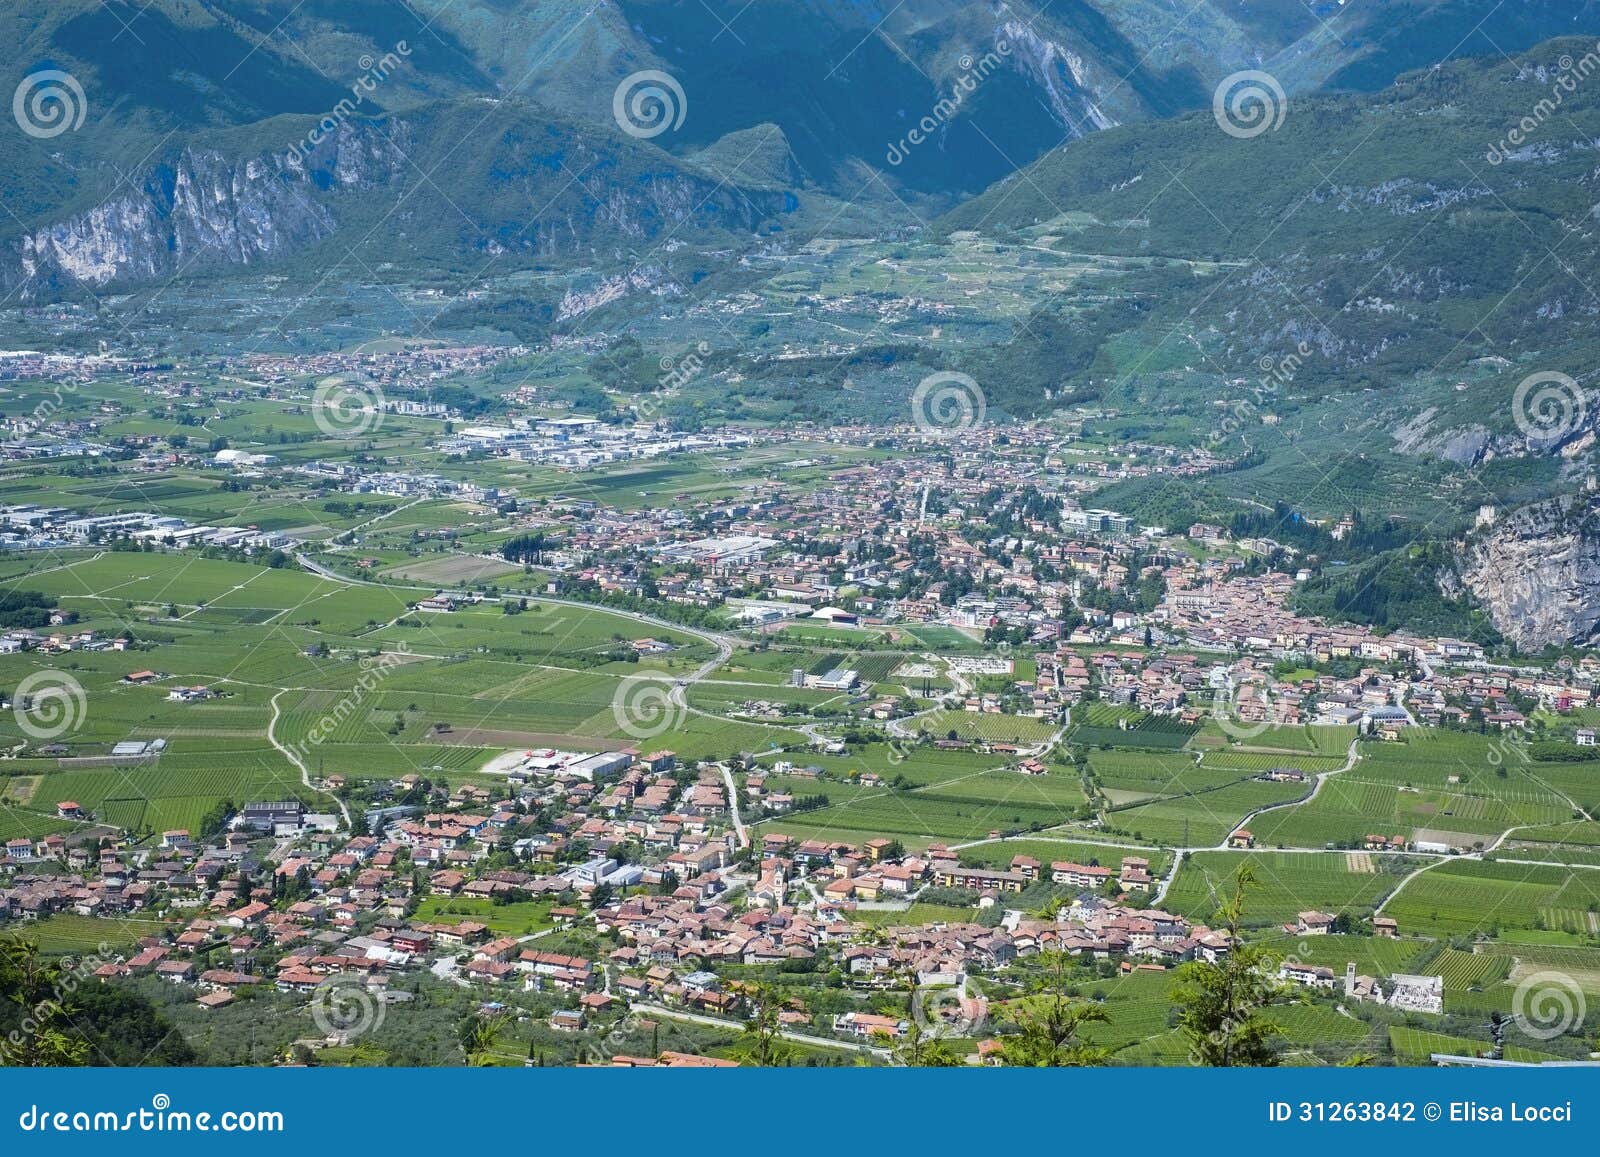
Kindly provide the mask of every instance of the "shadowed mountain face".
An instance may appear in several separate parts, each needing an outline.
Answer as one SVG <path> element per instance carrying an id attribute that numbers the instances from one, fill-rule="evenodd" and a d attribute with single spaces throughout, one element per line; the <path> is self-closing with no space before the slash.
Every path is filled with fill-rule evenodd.
<path id="1" fill-rule="evenodd" d="M 667 229 L 682 242 L 738 243 L 805 220 L 925 222 L 1061 147 L 1109 128 L 1152 122 L 1209 107 L 1218 80 L 1245 67 L 1270 69 L 1292 95 L 1322 87 L 1380 89 L 1401 71 L 1468 55 L 1513 52 L 1551 34 L 1600 28 L 1599 0 L 1494 4 L 1487 0 L 1306 5 L 1297 0 L 1061 0 L 1041 6 L 1003 0 L 760 0 L 580 0 L 16 0 L 0 12 L 0 63 L 14 84 L 45 69 L 66 72 L 81 86 L 87 115 L 75 132 L 15 136 L 1 172 L 0 282 L 29 294 L 280 258 L 385 222 L 403 227 L 390 244 L 400 259 L 438 264 L 487 250 L 543 260 L 606 258 Z M 624 80 L 642 72 L 667 76 L 672 126 L 659 134 L 619 121 L 615 99 Z M 284 162 L 310 135 L 323 142 L 317 163 L 299 167 Z M 667 211 L 665 189 L 705 191 L 698 203 Z"/>

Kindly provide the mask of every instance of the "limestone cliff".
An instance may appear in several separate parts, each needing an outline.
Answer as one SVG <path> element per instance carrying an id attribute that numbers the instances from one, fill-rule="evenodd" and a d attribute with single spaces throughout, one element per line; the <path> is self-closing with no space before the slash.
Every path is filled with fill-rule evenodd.
<path id="1" fill-rule="evenodd" d="M 1591 495 L 1550 499 L 1514 510 L 1469 537 L 1459 548 L 1457 574 L 1445 582 L 1447 589 L 1457 581 L 1471 592 L 1487 610 L 1497 628 L 1520 646 L 1530 648 L 1563 643 L 1591 643 L 1600 638 L 1600 505 Z"/>

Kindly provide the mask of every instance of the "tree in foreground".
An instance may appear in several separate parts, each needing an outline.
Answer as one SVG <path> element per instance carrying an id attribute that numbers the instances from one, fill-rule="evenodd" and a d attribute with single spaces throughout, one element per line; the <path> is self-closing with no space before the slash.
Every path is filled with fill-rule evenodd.
<path id="1" fill-rule="evenodd" d="M 782 999 L 774 987 L 768 984 L 751 985 L 746 997 L 751 1004 L 752 1012 L 743 1029 L 743 1041 L 754 1064 L 764 1067 L 783 1065 L 791 1058 L 793 1051 L 783 1039 L 781 1017 Z"/>
<path id="2" fill-rule="evenodd" d="M 957 1067 L 965 1063 L 950 1045 L 935 1033 L 925 1029 L 918 1019 L 913 1017 L 903 1038 L 897 1044 L 885 1032 L 873 1033 L 873 1043 L 879 1047 L 889 1049 L 894 1063 L 906 1067 Z"/>
<path id="3" fill-rule="evenodd" d="M 1087 1067 L 1103 1065 L 1109 1055 L 1107 1050 L 1090 1045 L 1079 1039 L 1079 1031 L 1085 1024 L 1109 1022 L 1109 1017 L 1098 1004 L 1068 996 L 1068 978 L 1071 962 L 1067 952 L 1051 951 L 1040 955 L 1045 972 L 1040 992 L 1025 999 L 1017 1015 L 1018 1032 L 1002 1037 L 999 1054 L 1006 1065 L 1018 1067 Z"/>
<path id="4" fill-rule="evenodd" d="M 1274 1041 L 1282 1031 L 1264 1012 L 1270 1005 L 1293 998 L 1284 992 L 1276 977 L 1278 958 L 1260 944 L 1246 945 L 1240 938 L 1246 890 L 1256 881 L 1248 866 L 1240 867 L 1233 896 L 1218 913 L 1217 921 L 1229 935 L 1228 950 L 1218 963 L 1195 960 L 1180 966 L 1171 998 L 1180 1010 L 1179 1026 L 1188 1041 L 1191 1060 L 1198 1065 L 1214 1067 L 1275 1066 L 1280 1062 Z"/>

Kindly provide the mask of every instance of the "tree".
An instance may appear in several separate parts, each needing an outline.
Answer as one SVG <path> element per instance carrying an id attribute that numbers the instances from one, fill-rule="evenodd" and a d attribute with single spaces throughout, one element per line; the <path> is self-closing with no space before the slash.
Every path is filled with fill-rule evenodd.
<path id="1" fill-rule="evenodd" d="M 0 1063 L 9 1066 L 49 1067 L 75 1067 L 87 1064 L 89 1044 L 80 1037 L 64 1031 L 69 1025 L 61 1003 L 62 978 L 59 968 L 40 953 L 36 942 L 18 937 L 9 937 L 0 944 L 0 990 L 23 1011 L 19 1028 L 0 1040 Z"/>
<path id="2" fill-rule="evenodd" d="M 781 998 L 770 984 L 756 984 L 747 995 L 753 1013 L 744 1026 L 743 1039 L 755 1064 L 766 1068 L 784 1064 L 793 1052 L 781 1037 Z"/>
<path id="3" fill-rule="evenodd" d="M 501 1014 L 481 1015 L 467 1019 L 460 1033 L 461 1044 L 469 1067 L 480 1067 L 494 1064 L 493 1048 L 498 1038 L 507 1025 L 508 1018 Z"/>
<path id="4" fill-rule="evenodd" d="M 920 1022 L 913 1018 L 902 1042 L 892 1050 L 894 1059 L 900 1065 L 911 1067 L 957 1067 L 965 1063 L 945 1041 L 925 1031 Z M 874 1034 L 883 1035 L 887 1040 L 887 1034 Z"/>
<path id="5" fill-rule="evenodd" d="M 1104 1064 L 1108 1054 L 1106 1050 L 1088 1045 L 1078 1039 L 1079 1030 L 1084 1024 L 1109 1022 L 1109 1017 L 1098 1005 L 1068 996 L 1068 975 L 1072 959 L 1064 952 L 1052 951 L 1039 954 L 1045 973 L 1038 994 L 1028 997 L 1017 1017 L 1018 1033 L 1001 1038 L 1001 1055 L 1006 1065 L 1021 1067 L 1090 1067 Z"/>
<path id="6" fill-rule="evenodd" d="M 1217 921 L 1229 935 L 1229 949 L 1218 963 L 1195 960 L 1180 966 L 1171 998 L 1180 1009 L 1179 1026 L 1189 1041 L 1191 1059 L 1197 1064 L 1216 1067 L 1274 1066 L 1279 1063 L 1273 1040 L 1282 1030 L 1262 1014 L 1269 1005 L 1286 997 L 1275 978 L 1278 959 L 1260 944 L 1246 945 L 1240 939 L 1245 892 L 1255 881 L 1249 866 L 1240 867 L 1233 896 L 1218 913 Z"/>

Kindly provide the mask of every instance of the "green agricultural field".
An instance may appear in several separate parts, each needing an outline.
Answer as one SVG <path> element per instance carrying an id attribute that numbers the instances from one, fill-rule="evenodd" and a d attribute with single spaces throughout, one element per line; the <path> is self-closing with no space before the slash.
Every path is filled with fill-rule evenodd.
<path id="1" fill-rule="evenodd" d="M 13 769 L 34 785 L 26 802 L 8 798 L 0 823 L 8 838 L 71 829 L 52 815 L 57 801 L 74 798 L 102 822 L 143 834 L 178 828 L 196 830 L 220 802 L 294 796 L 326 809 L 332 802 L 303 787 L 299 770 L 271 741 L 304 749 L 306 766 L 317 776 L 339 772 L 355 779 L 387 778 L 409 773 L 467 775 L 502 750 L 539 743 L 598 749 L 637 743 L 612 707 L 637 674 L 672 680 L 710 656 L 709 646 L 670 627 L 649 627 L 597 608 L 534 602 L 518 616 L 492 603 L 442 615 L 421 616 L 406 607 L 419 592 L 324 579 L 293 567 L 274 569 L 174 552 L 108 552 L 99 557 L 76 555 L 31 577 L 32 587 L 54 594 L 103 634 L 131 634 L 136 647 L 45 658 L 33 653 L 0 657 L 0 684 L 14 684 L 37 670 L 82 689 L 69 727 L 53 740 L 69 759 L 39 758 L 11 712 L 0 713 L 0 745 L 23 752 Z M 677 711 L 652 746 L 673 748 L 685 759 L 767 749 L 800 739 L 795 732 Z M 129 739 L 166 741 L 164 753 L 144 763 L 113 766 L 104 760 L 113 744 Z M 615 653 L 646 634 L 675 644 L 676 651 L 640 662 L 614 663 Z M 170 688 L 199 684 L 217 693 L 213 699 L 187 704 L 169 699 Z M 142 669 L 156 672 L 155 680 L 136 686 L 124 678 Z"/>
<path id="2" fill-rule="evenodd" d="M 932 624 L 920 624 L 904 628 L 903 633 L 911 637 L 915 644 L 937 652 L 976 652 L 982 650 L 982 644 L 970 635 L 954 627 Z"/>
<path id="3" fill-rule="evenodd" d="M 1344 853 L 1235 852 L 1208 851 L 1192 853 L 1180 866 L 1164 903 L 1171 911 L 1198 920 L 1209 920 L 1233 893 L 1235 875 L 1247 865 L 1256 879 L 1245 898 L 1246 921 L 1254 927 L 1292 923 L 1299 912 L 1309 910 L 1366 917 L 1419 862 L 1404 857 L 1348 856 Z"/>
<path id="4" fill-rule="evenodd" d="M 870 771 L 889 781 L 901 778 L 914 785 L 928 785 L 1002 769 L 1006 763 L 1006 757 L 967 750 L 941 750 L 930 745 L 903 748 L 887 743 L 870 743 L 843 755 L 822 755 L 809 752 L 778 754 L 763 757 L 759 762 L 767 768 L 782 760 L 799 767 L 815 767 L 837 780 Z"/>
<path id="5" fill-rule="evenodd" d="M 1465 990 L 1490 986 L 1504 980 L 1510 973 L 1514 962 L 1507 956 L 1445 948 L 1428 962 L 1430 973 L 1440 975 L 1447 989 Z"/>
<path id="6" fill-rule="evenodd" d="M 960 739 L 1019 744 L 1036 744 L 1048 741 L 1059 727 L 1053 720 L 1003 714 L 991 714 L 958 710 L 941 710 L 916 720 L 918 728 L 937 738 L 946 738 L 951 731 Z"/>
<path id="7" fill-rule="evenodd" d="M 1138 840 L 1178 846 L 1220 845 L 1232 830 L 1249 815 L 1261 808 L 1295 799 L 1307 790 L 1304 785 L 1245 780 L 1149 803 L 1108 811 L 1105 816 L 1106 831 Z"/>
<path id="8" fill-rule="evenodd" d="M 1510 827 L 1558 823 L 1571 818 L 1572 807 L 1560 793 L 1560 778 L 1573 772 L 1493 760 L 1493 750 L 1485 737 L 1447 732 L 1412 732 L 1403 743 L 1363 743 L 1360 762 L 1349 771 L 1330 777 L 1314 801 L 1265 815 L 1253 829 L 1259 842 L 1292 846 L 1357 845 L 1369 834 L 1422 838 L 1461 847 L 1487 844 Z"/>
<path id="9" fill-rule="evenodd" d="M 1090 751 L 1087 761 L 1095 783 L 1114 806 L 1149 799 L 1188 795 L 1219 788 L 1256 777 L 1254 771 L 1212 767 L 1206 762 L 1197 762 L 1190 754 L 1114 749 Z"/>
<path id="10" fill-rule="evenodd" d="M 148 835 L 179 828 L 198 833 L 204 818 L 220 801 L 229 800 L 240 806 L 251 800 L 304 798 L 310 806 L 331 809 L 331 802 L 304 789 L 298 773 L 278 754 L 265 747 L 256 749 L 220 749 L 196 752 L 170 751 L 153 762 L 136 766 L 63 770 L 45 776 L 30 805 L 51 812 L 59 800 L 72 799 L 106 822 Z"/>
<path id="11" fill-rule="evenodd" d="M 1121 747 L 1176 751 L 1184 747 L 1196 732 L 1196 728 L 1165 716 L 1151 715 L 1131 708 L 1095 703 L 1074 710 L 1074 726 L 1067 738 L 1069 742 L 1090 746 Z"/>
<path id="12" fill-rule="evenodd" d="M 1139 971 L 1103 980 L 1084 980 L 1078 984 L 1078 996 L 1100 1004 L 1109 1019 L 1104 1023 L 1092 1023 L 1085 1026 L 1081 1034 L 1088 1043 L 1114 1050 L 1121 1050 L 1165 1032 L 1174 1026 L 1175 1010 L 1169 998 L 1174 979 L 1172 971 Z M 996 1015 L 994 1003 L 991 1003 L 991 1018 Z"/>
<path id="13" fill-rule="evenodd" d="M 977 917 L 976 908 L 964 908 L 938 904 L 917 902 L 911 904 L 904 909 L 858 908 L 847 915 L 852 923 L 876 927 L 900 927 L 921 925 L 938 922 L 955 923 L 968 923 Z"/>
<path id="14" fill-rule="evenodd" d="M 1343 766 L 1344 759 L 1315 755 L 1264 754 L 1239 748 L 1206 752 L 1199 766 L 1236 771 L 1242 774 L 1263 774 L 1275 769 L 1297 770 L 1310 774 L 1336 771 Z"/>
<path id="15" fill-rule="evenodd" d="M 1405 1026 L 1392 1026 L 1389 1031 L 1389 1042 L 1397 1059 L 1407 1065 L 1428 1065 L 1432 1054 L 1440 1054 L 1471 1057 L 1488 1055 L 1492 1045 L 1485 1035 L 1483 1039 L 1453 1036 Z M 1558 1059 L 1554 1054 L 1508 1043 L 1505 1052 L 1505 1059 L 1533 1063 Z"/>
<path id="16" fill-rule="evenodd" d="M 785 816 L 769 821 L 773 828 L 802 839 L 839 839 L 858 843 L 875 835 L 899 838 L 909 847 L 924 847 L 932 841 L 957 842 L 984 838 L 992 832 L 1012 833 L 1054 826 L 1071 816 L 1064 792 L 1050 793 L 1027 781 L 1031 778 L 999 771 L 978 780 L 962 779 L 908 791 L 879 788 L 859 789 L 852 797 L 819 809 Z M 833 784 L 819 784 L 806 788 L 808 794 L 824 793 L 835 801 Z"/>
<path id="17" fill-rule="evenodd" d="M 1393 939 L 1362 935 L 1334 935 L 1303 937 L 1281 929 L 1259 933 L 1260 940 L 1280 958 L 1293 958 L 1306 964 L 1326 966 L 1342 976 L 1348 963 L 1356 963 L 1358 974 L 1379 977 L 1418 971 L 1418 962 L 1437 949 L 1437 941 L 1419 938 Z"/>
<path id="18" fill-rule="evenodd" d="M 1398 921 L 1403 929 L 1450 935 L 1493 933 L 1502 928 L 1562 932 L 1575 941 L 1600 939 L 1600 870 L 1469 861 L 1450 861 L 1417 874 L 1386 904 L 1385 913 Z"/>
<path id="19" fill-rule="evenodd" d="M 62 912 L 26 925 L 21 934 L 37 943 L 41 952 L 52 955 L 103 956 L 109 953 L 123 954 L 143 937 L 161 934 L 168 926 L 157 920 L 126 918 L 99 918 Z"/>
<path id="20" fill-rule="evenodd" d="M 552 902 L 545 900 L 498 904 L 488 899 L 431 895 L 422 900 L 413 919 L 420 922 L 449 924 L 468 919 L 484 924 L 497 936 L 523 936 L 554 926 L 548 915 Z"/>
<path id="21" fill-rule="evenodd" d="M 1600 994 L 1600 947 L 1573 947 L 1569 946 L 1495 942 L 1480 946 L 1480 953 L 1496 955 L 1508 962 L 1509 972 L 1500 974 L 1502 979 L 1507 979 L 1513 984 L 1541 973 L 1556 973 L 1569 979 L 1592 998 Z"/>

